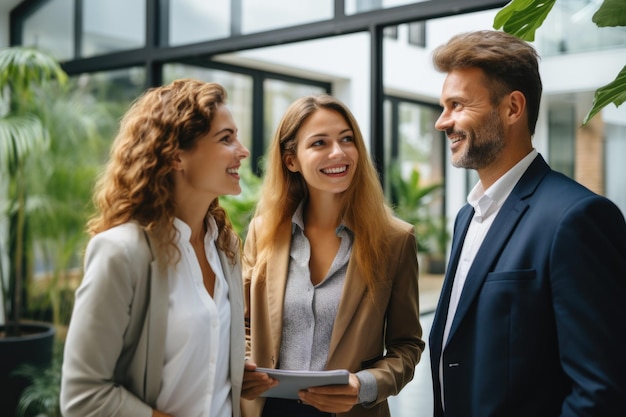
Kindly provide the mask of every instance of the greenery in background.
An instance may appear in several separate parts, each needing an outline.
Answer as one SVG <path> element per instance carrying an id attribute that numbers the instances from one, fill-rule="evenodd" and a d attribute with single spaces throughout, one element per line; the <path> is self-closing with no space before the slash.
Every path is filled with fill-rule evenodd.
<path id="1" fill-rule="evenodd" d="M 22 312 L 22 295 L 34 295 L 28 301 L 40 301 L 41 305 L 28 307 L 31 309 L 51 309 L 51 320 L 58 326 L 67 324 L 72 305 L 63 302 L 63 292 L 71 292 L 70 280 L 73 267 L 78 267 L 87 236 L 84 230 L 87 215 L 90 211 L 91 189 L 96 173 L 110 142 L 109 136 L 103 133 L 116 121 L 105 108 L 79 87 L 75 80 L 70 80 L 53 58 L 33 48 L 11 47 L 0 51 L 0 87 L 4 87 L 2 98 L 5 105 L 0 120 L 0 156 L 4 178 L 8 182 L 0 195 L 2 223 L 9 225 L 8 247 L 0 249 L 9 253 L 9 280 L 0 277 L 3 284 L 8 280 L 8 289 L 3 285 L 4 304 L 9 310 L 7 322 L 17 322 L 30 312 Z M 46 272 L 44 280 L 34 280 L 34 274 Z M 65 301 L 71 301 L 72 297 L 66 297 Z"/>
<path id="2" fill-rule="evenodd" d="M 67 76 L 56 61 L 51 57 L 31 48 L 14 47 L 0 51 L 0 89 L 2 108 L 0 115 L 0 158 L 6 196 L 3 200 L 2 214 L 8 225 L 9 280 L 4 278 L 4 265 L 0 264 L 0 285 L 2 289 L 6 334 L 11 335 L 19 335 L 19 323 L 22 317 L 23 288 L 28 265 L 30 241 L 28 215 L 37 201 L 31 198 L 29 187 L 30 161 L 44 154 L 49 147 L 50 141 L 49 133 L 43 121 L 32 110 L 37 101 L 37 89 L 49 82 L 55 81 L 62 85 L 66 82 Z M 0 248 L 0 255 L 5 250 Z"/>
<path id="3" fill-rule="evenodd" d="M 112 133 L 116 124 L 116 119 L 106 104 L 96 101 L 90 93 L 77 85 L 76 80 L 71 80 L 67 89 L 61 90 L 55 85 L 50 85 L 40 93 L 38 109 L 39 115 L 47 127 L 51 136 L 50 146 L 44 157 L 37 160 L 32 170 L 33 182 L 32 192 L 36 196 L 42 196 L 42 204 L 31 214 L 30 225 L 33 235 L 39 270 L 45 272 L 45 279 L 32 282 L 29 289 L 31 310 L 51 311 L 51 318 L 58 329 L 68 324 L 73 304 L 73 292 L 79 278 L 83 249 L 89 236 L 85 232 L 86 217 L 92 212 L 91 197 L 93 183 L 107 155 Z"/>
<path id="4" fill-rule="evenodd" d="M 19 400 L 16 411 L 16 417 L 62 417 L 59 404 L 61 380 L 63 345 L 63 341 L 57 340 L 54 345 L 52 362 L 50 366 L 43 369 L 29 364 L 23 365 L 15 370 L 13 375 L 29 381 L 29 384 L 22 393 Z"/>
<path id="5" fill-rule="evenodd" d="M 252 172 L 247 162 L 239 170 L 241 177 L 240 183 L 242 191 L 239 195 L 231 196 L 231 195 L 220 197 L 220 204 L 226 211 L 232 224 L 234 229 L 244 241 L 248 225 L 253 215 L 258 200 L 260 187 L 262 180 Z"/>
<path id="6" fill-rule="evenodd" d="M 439 183 L 426 185 L 422 184 L 420 172 L 416 169 L 412 170 L 407 178 L 403 177 L 398 164 L 393 163 L 390 170 L 390 183 L 395 212 L 398 217 L 414 225 L 415 229 L 419 252 L 424 253 L 444 255 L 447 247 L 448 237 L 444 216 L 434 214 L 431 205 L 440 197 L 443 190 L 443 184 Z"/>
<path id="7" fill-rule="evenodd" d="M 543 23 L 557 0 L 513 0 L 498 13 L 494 19 L 493 29 L 499 29 L 530 42 L 534 41 L 536 31 Z M 626 99 L 626 66 L 624 66 L 614 81 L 596 90 L 592 106 L 582 123 L 585 124 L 608 104 L 613 102 L 618 108 Z M 599 8 L 592 17 L 592 21 L 599 27 L 609 27 L 626 26 L 626 8 L 623 0 L 604 0 Z"/>

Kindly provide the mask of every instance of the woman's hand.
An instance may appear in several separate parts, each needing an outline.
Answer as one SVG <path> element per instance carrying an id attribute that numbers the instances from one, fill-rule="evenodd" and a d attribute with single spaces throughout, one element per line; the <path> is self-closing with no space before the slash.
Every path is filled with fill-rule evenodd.
<path id="1" fill-rule="evenodd" d="M 256 372 L 257 365 L 253 362 L 247 360 L 245 364 L 243 381 L 241 397 L 248 400 L 252 400 L 255 399 L 264 392 L 273 387 L 278 385 L 279 381 L 269 376 L 268 374 L 260 372 Z"/>
<path id="2" fill-rule="evenodd" d="M 323 412 L 332 413 L 342 413 L 350 411 L 358 401 L 358 396 L 360 388 L 360 382 L 354 373 L 349 375 L 349 383 L 344 385 L 333 385 L 314 387 L 299 391 L 299 399 L 306 404 L 310 405 Z"/>

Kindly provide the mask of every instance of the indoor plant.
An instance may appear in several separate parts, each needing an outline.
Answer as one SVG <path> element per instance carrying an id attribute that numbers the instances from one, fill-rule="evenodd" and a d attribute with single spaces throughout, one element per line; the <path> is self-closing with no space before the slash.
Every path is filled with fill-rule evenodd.
<path id="1" fill-rule="evenodd" d="M 390 173 L 390 184 L 395 214 L 400 218 L 414 225 L 418 247 L 418 252 L 425 267 L 423 270 L 430 273 L 442 273 L 441 269 L 445 263 L 445 255 L 449 236 L 444 215 L 433 208 L 433 206 L 441 196 L 443 191 L 443 183 L 423 184 L 419 170 L 413 168 L 406 179 L 401 173 L 398 164 L 393 163 Z M 436 267 L 436 270 L 430 269 Z"/>
<path id="2" fill-rule="evenodd" d="M 3 191 L 0 201 L 3 205 L 1 230 L 8 228 L 8 247 L 0 249 L 0 286 L 2 290 L 3 324 L 0 328 L 0 391 L 2 395 L 0 402 L 0 410 L 12 413 L 18 397 L 27 382 L 12 378 L 12 371 L 25 362 L 37 365 L 46 365 L 50 363 L 54 338 L 54 327 L 46 323 L 27 323 L 22 321 L 22 306 L 26 273 L 28 236 L 27 213 L 30 203 L 26 179 L 29 158 L 46 150 L 49 145 L 49 136 L 44 124 L 32 111 L 37 88 L 50 81 L 65 82 L 68 77 L 53 58 L 34 49 L 17 47 L 0 50 L 0 155 L 2 178 L 0 186 Z M 8 253 L 8 267 L 5 266 L 4 251 Z"/>

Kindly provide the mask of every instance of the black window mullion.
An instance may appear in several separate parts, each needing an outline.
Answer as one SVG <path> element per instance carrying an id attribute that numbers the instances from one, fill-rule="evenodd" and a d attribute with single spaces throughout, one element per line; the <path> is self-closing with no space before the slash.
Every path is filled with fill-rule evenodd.
<path id="1" fill-rule="evenodd" d="M 252 145 L 251 154 L 251 168 L 253 172 L 260 176 L 262 175 L 261 167 L 259 165 L 259 161 L 264 154 L 265 149 L 264 130 L 264 107 L 265 94 L 264 83 L 265 77 L 260 74 L 255 74 L 253 77 L 252 106 L 252 136 L 251 141 Z"/>
<path id="2" fill-rule="evenodd" d="M 74 21 L 73 19 L 74 27 L 74 57 L 78 58 L 82 58 L 82 49 L 84 32 L 83 21 L 84 23 L 83 14 L 83 0 L 75 0 L 74 15 Z"/>
<path id="3" fill-rule="evenodd" d="M 370 152 L 375 165 L 378 171 L 381 182 L 384 184 L 385 167 L 384 156 L 384 132 L 383 119 L 384 115 L 383 108 L 384 89 L 383 84 L 383 26 L 372 26 L 370 29 L 371 40 L 370 49 L 370 65 L 371 69 L 370 74 L 371 93 L 370 102 Z"/>
<path id="4" fill-rule="evenodd" d="M 155 61 L 158 49 L 161 45 L 166 45 L 168 41 L 168 28 L 169 0 L 161 0 L 157 2 L 150 0 L 146 0 L 146 40 L 143 48 L 146 50 L 145 75 L 145 88 L 162 85 L 162 64 Z"/>

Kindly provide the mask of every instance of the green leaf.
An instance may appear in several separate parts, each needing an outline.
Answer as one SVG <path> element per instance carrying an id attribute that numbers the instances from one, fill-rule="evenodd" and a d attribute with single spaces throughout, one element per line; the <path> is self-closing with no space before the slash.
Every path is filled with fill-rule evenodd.
<path id="1" fill-rule="evenodd" d="M 618 108 L 626 99 L 626 66 L 624 66 L 614 81 L 596 90 L 593 102 L 592 107 L 582 123 L 585 124 L 603 108 L 610 103 L 614 103 Z"/>
<path id="2" fill-rule="evenodd" d="M 10 170 L 19 163 L 34 150 L 46 148 L 49 144 L 47 132 L 39 118 L 32 115 L 10 116 L 4 118 L 0 118 L 0 171 L 4 171 L 7 167 Z"/>
<path id="3" fill-rule="evenodd" d="M 525 9 L 526 7 L 530 6 L 533 0 L 514 0 L 500 10 L 495 16 L 493 25 L 494 29 L 498 29 L 502 28 L 505 24 L 512 16 L 516 11 Z"/>
<path id="4" fill-rule="evenodd" d="M 622 0 L 605 0 L 600 7 L 592 17 L 592 21 L 599 27 L 607 27 L 626 26 L 626 1 Z"/>
<path id="5" fill-rule="evenodd" d="M 534 41 L 536 31 L 542 24 L 557 0 L 514 0 L 499 12 L 494 19 L 494 29 L 501 29 L 508 33 L 530 42 Z"/>
<path id="6" fill-rule="evenodd" d="M 67 80 L 68 76 L 57 61 L 53 57 L 34 48 L 17 46 L 0 50 L 0 90 L 6 85 L 18 90 L 26 90 L 32 85 L 40 85 L 45 82 L 55 79 L 63 85 Z"/>

